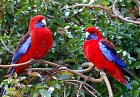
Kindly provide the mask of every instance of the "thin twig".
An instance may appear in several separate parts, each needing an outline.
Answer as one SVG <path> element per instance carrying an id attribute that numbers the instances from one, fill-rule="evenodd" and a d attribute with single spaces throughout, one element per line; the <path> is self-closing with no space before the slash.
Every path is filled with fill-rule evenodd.
<path id="1" fill-rule="evenodd" d="M 40 60 L 42 63 L 47 64 L 54 67 L 61 66 L 61 65 L 48 61 L 42 60 Z"/>
<path id="2" fill-rule="evenodd" d="M 7 47 L 2 39 L 1 40 L 0 38 L 1 42 L 7 51 L 11 53 L 11 54 L 15 54 L 11 51 L 10 51 L 8 47 Z"/>
<path id="3" fill-rule="evenodd" d="M 64 86 L 64 92 L 62 93 L 64 93 L 63 97 L 67 97 L 66 94 L 66 88 Z"/>
<path id="4" fill-rule="evenodd" d="M 84 4 L 77 4 L 73 6 L 73 8 L 80 7 L 95 8 L 98 8 L 103 10 L 107 12 L 106 13 L 112 18 L 115 18 L 115 14 L 114 16 L 109 9 L 105 7 L 100 5 L 96 5 Z"/>
<path id="5" fill-rule="evenodd" d="M 86 62 L 82 64 L 82 67 L 87 67 L 87 68 L 80 70 L 72 70 L 75 72 L 82 73 L 86 73 L 91 71 L 92 70 L 93 70 L 94 65 L 90 62 Z M 46 71 L 51 71 L 51 68 L 33 68 L 31 69 L 26 69 L 28 70 L 39 71 L 43 71 L 41 72 Z M 49 61 L 47 61 L 41 60 L 42 63 L 47 64 L 51 66 L 56 67 L 61 66 L 61 65 L 54 63 L 53 63 Z"/>
<path id="6" fill-rule="evenodd" d="M 140 1 L 138 0 L 134 0 L 134 1 L 137 5 L 139 8 L 140 4 Z"/>
<path id="7" fill-rule="evenodd" d="M 77 81 L 77 80 L 65 80 L 66 83 L 73 84 L 73 85 L 78 86 L 79 85 L 79 83 L 81 84 L 82 83 L 83 84 L 83 86 L 86 89 L 87 92 L 89 92 L 92 96 L 97 97 L 94 93 L 98 94 L 98 96 L 101 96 L 100 93 L 90 85 L 86 83 L 81 81 Z M 91 90 L 94 90 L 91 92 L 88 88 L 90 88 Z M 87 88 L 87 87 L 89 87 Z M 86 86 L 87 86 L 87 87 Z M 93 92 L 94 91 L 94 92 Z"/>
<path id="8" fill-rule="evenodd" d="M 37 62 L 39 61 L 43 63 L 43 64 L 47 64 L 51 66 L 56 67 L 61 66 L 61 65 L 48 61 L 42 60 L 38 60 L 32 59 L 28 61 L 23 63 L 18 64 L 4 65 L 0 65 L 0 68 L 4 68 L 15 67 L 25 65 L 32 63 L 32 61 Z M 89 62 L 85 62 L 87 63 L 83 63 L 82 66 L 83 67 L 88 67 L 88 68 L 81 70 L 73 70 L 76 72 L 82 73 L 91 72 L 89 71 L 93 70 L 94 65 L 93 65 Z M 37 69 L 37 68 L 32 70 L 37 71 L 48 71 L 48 68 L 39 68 Z"/>
<path id="9" fill-rule="evenodd" d="M 94 93 L 89 90 L 85 85 L 82 86 L 91 94 L 95 97 L 97 97 Z"/>
<path id="10" fill-rule="evenodd" d="M 81 83 L 83 81 L 71 80 L 65 80 L 65 82 L 69 82 L 76 83 Z M 99 94 L 97 95 L 100 95 L 97 90 L 96 90 L 90 85 L 86 83 L 83 84 L 89 87 L 94 91 L 97 93 Z"/>
<path id="11" fill-rule="evenodd" d="M 43 1 L 45 8 L 46 12 L 47 10 L 47 8 L 46 1 L 44 0 Z"/>
<path id="12" fill-rule="evenodd" d="M 118 9 L 116 7 L 116 3 L 119 1 L 115 0 L 113 4 L 112 9 L 115 15 L 120 19 L 127 22 L 135 24 L 140 24 L 140 21 L 138 21 L 128 20 L 128 19 L 123 17 L 120 13 Z"/>
<path id="13" fill-rule="evenodd" d="M 0 65 L 0 68 L 4 68 L 15 67 L 20 66 L 27 65 L 33 62 L 32 58 L 31 60 L 28 61 L 23 63 L 17 64 L 5 65 Z"/>
<path id="14" fill-rule="evenodd" d="M 31 69 L 26 69 L 26 71 L 39 71 L 44 72 L 49 71 L 53 71 L 53 69 L 51 68 L 29 68 Z"/>
<path id="15" fill-rule="evenodd" d="M 100 72 L 101 78 L 97 79 L 89 77 L 86 76 L 80 73 L 76 72 L 72 71 L 74 70 L 67 69 L 68 71 L 81 77 L 82 78 L 89 80 L 87 81 L 96 82 L 102 82 L 104 80 L 105 83 L 107 87 L 109 93 L 109 97 L 113 97 L 113 92 L 110 84 L 105 72 L 102 71 Z"/>
<path id="16" fill-rule="evenodd" d="M 66 83 L 71 84 L 77 86 L 78 86 L 78 84 L 73 82 L 65 81 Z M 76 81 L 77 81 L 77 80 L 76 79 Z"/>
<path id="17" fill-rule="evenodd" d="M 75 17 L 84 11 L 79 11 L 81 12 L 78 11 L 77 13 L 73 14 L 73 15 L 63 19 L 66 21 L 72 20 L 70 19 L 74 17 Z"/>
<path id="18" fill-rule="evenodd" d="M 85 67 L 83 68 L 87 67 L 88 67 L 88 68 L 80 70 L 74 70 L 77 72 L 81 73 L 85 73 L 89 72 L 93 70 L 94 66 L 91 62 L 86 62 L 82 64 L 82 67 Z"/>
<path id="19" fill-rule="evenodd" d="M 75 16 L 75 17 L 81 25 L 85 26 L 84 23 L 83 23 L 78 15 Z"/>
<path id="20" fill-rule="evenodd" d="M 102 82 L 104 80 L 102 78 L 96 79 L 91 77 L 85 76 L 85 75 L 81 73 L 75 72 L 75 70 L 68 69 L 66 70 L 76 75 L 82 77 L 80 78 L 89 79 L 87 80 L 95 83 L 95 82 L 99 83 L 97 82 Z"/>
<path id="21" fill-rule="evenodd" d="M 90 74 L 86 80 L 85 78 L 84 82 L 81 82 L 81 83 L 78 90 L 77 95 L 77 97 L 81 96 L 80 95 L 80 91 L 83 85 L 88 79 L 91 75 Z"/>
<path id="22" fill-rule="evenodd" d="M 110 84 L 105 72 L 101 71 L 100 74 L 104 81 L 107 87 L 109 93 L 109 97 L 113 97 L 113 92 Z"/>

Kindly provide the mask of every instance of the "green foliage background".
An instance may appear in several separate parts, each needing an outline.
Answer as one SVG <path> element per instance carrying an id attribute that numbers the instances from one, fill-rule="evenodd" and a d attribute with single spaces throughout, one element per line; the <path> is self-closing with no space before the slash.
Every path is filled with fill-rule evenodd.
<path id="1" fill-rule="evenodd" d="M 0 39 L 4 41 L 7 47 L 13 52 L 17 46 L 19 39 L 26 33 L 28 29 L 28 25 L 30 18 L 36 15 L 40 14 L 46 16 L 47 24 L 53 33 L 54 43 L 53 47 L 47 55 L 45 59 L 51 61 L 55 63 L 64 64 L 68 64 L 68 67 L 72 69 L 81 69 L 81 64 L 87 61 L 84 57 L 82 47 L 84 39 L 84 35 L 83 30 L 92 25 L 97 26 L 100 28 L 104 36 L 109 40 L 114 43 L 118 52 L 128 65 L 128 68 L 133 71 L 136 76 L 136 82 L 128 79 L 133 87 L 133 91 L 127 91 L 126 87 L 112 79 L 110 76 L 108 76 L 112 86 L 115 97 L 140 97 L 140 78 L 139 80 L 140 74 L 140 26 L 135 24 L 125 22 L 121 20 L 116 18 L 112 18 L 103 11 L 99 9 L 77 8 L 74 9 L 71 7 L 77 3 L 83 3 L 88 4 L 90 0 L 4 0 L 0 2 Z M 64 81 L 60 81 L 52 79 L 46 80 L 43 84 L 41 81 L 42 76 L 37 73 L 35 74 L 27 75 L 23 75 L 19 77 L 15 76 L 14 78 L 10 78 L 2 83 L 6 84 L 10 83 L 13 87 L 10 88 L 7 93 L 8 93 L 6 97 L 9 95 L 11 96 L 14 95 L 18 97 L 24 97 L 28 95 L 31 97 L 47 97 L 51 96 L 55 97 L 64 97 L 64 92 L 66 93 L 66 97 L 75 97 L 77 88 L 70 85 L 65 84 Z M 124 0 L 120 0 L 118 4 L 119 9 L 125 17 L 130 17 L 134 19 L 139 19 L 138 11 L 139 10 L 135 9 L 136 5 L 133 1 L 129 0 L 128 1 Z M 0 41 L 0 64 L 10 64 L 11 58 L 12 58 L 12 54 L 8 52 Z M 107 97 L 108 96 L 106 87 L 104 83 L 98 84 L 90 83 L 90 85 L 94 86 L 103 97 Z M 96 0 L 92 3 L 93 5 L 97 4 L 102 5 L 110 9 L 114 1 L 115 0 Z M 54 87 L 54 91 L 52 95 L 50 95 L 47 91 L 49 87 Z M 2 82 L 4 73 L 5 74 L 6 70 L 0 69 L 1 81 Z M 81 97 L 92 97 L 85 92 L 81 92 Z M 99 73 L 93 71 L 86 74 L 88 75 L 91 73 L 95 76 L 99 76 Z M 46 66 L 36 64 L 31 67 L 44 67 Z M 45 7 L 45 6 L 47 6 L 47 12 Z M 16 84 L 20 83 L 20 85 Z"/>

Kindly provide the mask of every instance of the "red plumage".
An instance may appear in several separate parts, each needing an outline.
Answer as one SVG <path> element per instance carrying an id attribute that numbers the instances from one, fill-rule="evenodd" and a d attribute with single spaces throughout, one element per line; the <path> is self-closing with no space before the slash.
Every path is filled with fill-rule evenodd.
<path id="1" fill-rule="evenodd" d="M 93 63 L 94 63 L 94 64 L 97 68 L 101 70 L 105 70 L 107 72 L 113 77 L 117 80 L 123 83 L 125 83 L 124 77 L 122 72 L 118 67 L 117 65 L 116 67 L 116 64 L 110 61 L 109 61 L 104 57 L 99 48 L 98 41 L 98 40 L 96 41 L 92 40 L 94 41 L 86 41 L 84 44 L 84 53 L 86 57 L 88 60 L 89 61 Z"/>
<path id="2" fill-rule="evenodd" d="M 16 64 L 26 62 L 30 60 L 31 59 L 40 59 L 44 57 L 48 51 L 52 46 L 53 42 L 51 31 L 46 27 L 44 26 L 46 25 L 41 22 L 44 18 L 45 20 L 45 17 L 41 15 L 36 15 L 38 16 L 33 17 L 30 21 L 28 33 L 24 36 L 23 37 L 20 42 L 16 50 L 15 54 L 17 54 L 17 53 L 19 50 L 22 52 L 22 50 L 20 50 L 20 47 L 21 46 L 22 48 L 22 46 L 25 47 L 25 49 L 27 48 L 25 44 L 24 46 L 22 45 L 24 44 L 26 40 L 24 39 L 28 36 L 30 36 L 30 46 L 29 46 L 27 51 L 18 58 L 16 59 L 17 58 L 13 56 L 16 60 L 15 62 L 11 62 Z M 21 73 L 27 68 L 28 68 L 29 65 L 23 65 L 25 66 L 21 66 L 15 67 L 15 71 L 17 74 Z"/>
<path id="3" fill-rule="evenodd" d="M 52 47 L 53 41 L 52 37 L 51 32 L 46 26 L 46 24 L 45 17 L 41 15 L 38 15 L 34 17 L 30 20 L 29 29 L 27 33 L 26 33 L 20 41 L 16 50 L 13 56 L 11 64 L 17 64 L 26 62 L 30 60 L 31 59 L 39 59 L 43 58 L 51 47 Z M 10 68 L 10 72 L 9 76 L 12 76 L 15 71 L 18 74 L 22 73 L 25 69 L 27 69 L 30 64 L 27 65 L 15 67 Z M 5 94 L 6 92 L 5 88 L 4 90 L 3 88 L 1 96 Z"/>
<path id="4" fill-rule="evenodd" d="M 86 33 L 87 31 L 90 35 L 91 34 L 89 38 L 88 36 L 89 40 L 88 38 L 84 43 L 84 55 L 86 56 L 87 60 L 93 63 L 98 69 L 103 70 L 112 76 L 113 78 L 127 86 L 130 90 L 131 88 L 131 87 L 127 82 L 124 77 L 123 72 L 128 73 L 127 75 L 130 75 L 130 77 L 132 77 L 131 74 L 124 70 L 126 69 L 125 65 L 122 63 L 120 64 L 117 63 L 118 61 L 121 62 L 123 61 L 117 56 L 119 55 L 115 55 L 116 54 L 114 45 L 103 37 L 99 30 L 95 27 L 90 27 L 86 29 Z M 101 48 L 101 43 L 103 43 L 104 48 Z M 106 53 L 108 54 L 105 57 L 104 53 Z M 109 60 L 109 57 L 111 60 L 111 57 L 113 61 Z M 125 66 L 123 67 L 121 67 L 121 65 L 122 64 L 123 64 L 122 66 Z M 119 60 L 115 60 L 115 58 L 117 59 Z M 110 50 L 110 52 L 109 51 L 106 50 Z M 111 53 L 112 53 L 112 55 L 110 54 Z M 110 53 L 108 53 L 106 52 L 108 52 Z M 114 55 L 113 54 L 114 53 L 115 53 Z M 104 49 L 104 52 L 103 51 Z"/>

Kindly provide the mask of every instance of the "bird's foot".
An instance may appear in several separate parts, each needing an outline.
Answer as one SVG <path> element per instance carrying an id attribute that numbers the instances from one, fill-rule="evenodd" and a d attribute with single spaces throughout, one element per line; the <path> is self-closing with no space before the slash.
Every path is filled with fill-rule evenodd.
<path id="1" fill-rule="evenodd" d="M 32 58 L 30 60 L 31 64 L 37 63 L 35 62 L 38 61 Z"/>

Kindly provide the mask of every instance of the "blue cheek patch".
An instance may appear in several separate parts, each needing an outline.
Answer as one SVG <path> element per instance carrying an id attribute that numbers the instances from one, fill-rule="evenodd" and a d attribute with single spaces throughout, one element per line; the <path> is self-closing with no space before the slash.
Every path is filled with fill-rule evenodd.
<path id="1" fill-rule="evenodd" d="M 38 28 L 43 26 L 44 25 L 40 22 L 41 23 L 37 23 L 35 26 L 35 28 Z"/>
<path id="2" fill-rule="evenodd" d="M 89 38 L 95 40 L 99 38 L 95 35 L 93 34 L 92 34 L 90 34 Z"/>

